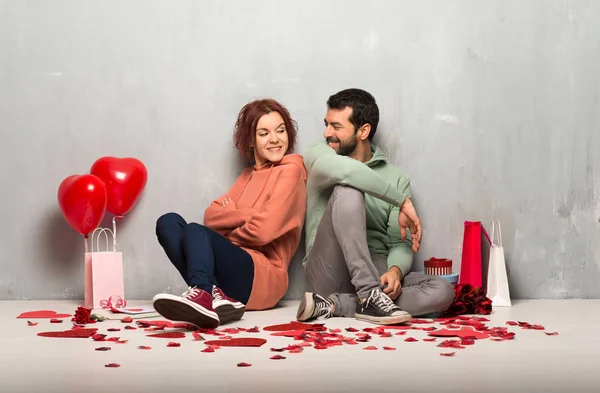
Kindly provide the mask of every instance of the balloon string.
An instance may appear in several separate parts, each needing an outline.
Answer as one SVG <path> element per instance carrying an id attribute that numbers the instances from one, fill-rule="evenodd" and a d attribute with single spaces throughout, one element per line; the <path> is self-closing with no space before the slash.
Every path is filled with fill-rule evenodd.
<path id="1" fill-rule="evenodd" d="M 88 253 L 88 246 L 87 237 L 84 237 L 85 251 L 85 253 Z"/>
<path id="2" fill-rule="evenodd" d="M 115 215 L 112 220 L 113 228 L 113 251 L 116 251 L 116 233 L 117 235 L 116 228 L 116 221 L 117 217 Z"/>

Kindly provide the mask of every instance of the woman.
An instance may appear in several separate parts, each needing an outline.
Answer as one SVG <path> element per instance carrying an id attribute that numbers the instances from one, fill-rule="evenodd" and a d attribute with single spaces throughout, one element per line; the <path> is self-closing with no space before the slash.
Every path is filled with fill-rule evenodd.
<path id="1" fill-rule="evenodd" d="M 183 295 L 157 294 L 153 300 L 155 310 L 167 319 L 190 322 L 202 328 L 215 328 L 221 324 L 240 319 L 246 310 L 261 310 L 274 307 L 288 289 L 288 266 L 299 244 L 306 207 L 306 173 L 301 155 L 290 154 L 296 143 L 296 124 L 285 107 L 274 100 L 267 99 L 250 102 L 240 112 L 235 126 L 234 142 L 241 155 L 252 164 L 241 174 L 227 193 L 211 203 L 204 213 L 204 225 L 189 223 L 173 212 L 158 218 L 156 231 L 159 242 L 190 288 Z"/>

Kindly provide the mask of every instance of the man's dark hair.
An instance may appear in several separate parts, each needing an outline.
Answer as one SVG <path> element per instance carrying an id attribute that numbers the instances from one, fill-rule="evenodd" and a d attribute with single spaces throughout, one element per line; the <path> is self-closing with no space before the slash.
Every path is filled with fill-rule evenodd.
<path id="1" fill-rule="evenodd" d="M 372 141 L 376 132 L 379 120 L 379 110 L 375 98 L 369 93 L 363 90 L 355 88 L 351 88 L 339 92 L 329 97 L 327 103 L 328 109 L 342 110 L 348 107 L 352 108 L 352 113 L 349 120 L 355 127 L 355 132 L 359 128 L 368 123 L 371 127 L 371 131 L 368 137 L 369 141 Z"/>

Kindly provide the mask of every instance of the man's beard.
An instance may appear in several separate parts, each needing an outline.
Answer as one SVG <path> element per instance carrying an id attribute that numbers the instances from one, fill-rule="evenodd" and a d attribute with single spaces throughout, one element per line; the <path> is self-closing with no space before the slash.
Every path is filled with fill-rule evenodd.
<path id="1" fill-rule="evenodd" d="M 358 142 L 356 133 L 354 133 L 351 138 L 347 141 L 343 142 L 336 137 L 327 137 L 326 139 L 327 143 L 338 143 L 339 146 L 336 152 L 340 155 L 344 156 L 348 156 L 354 152 L 357 146 Z"/>

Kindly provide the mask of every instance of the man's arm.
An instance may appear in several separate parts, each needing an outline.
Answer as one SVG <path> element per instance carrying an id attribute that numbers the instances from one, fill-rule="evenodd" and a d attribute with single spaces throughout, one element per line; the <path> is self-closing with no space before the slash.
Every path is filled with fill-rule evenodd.
<path id="1" fill-rule="evenodd" d="M 408 232 L 406 240 L 402 241 L 398 221 L 398 216 L 400 211 L 398 207 L 393 207 L 388 217 L 387 230 L 389 238 L 389 252 L 387 260 L 388 269 L 391 269 L 395 266 L 401 271 L 401 279 L 405 277 L 410 271 L 412 266 L 414 254 L 412 247 L 410 232 Z M 411 197 L 411 190 L 409 178 L 401 177 L 397 186 L 399 191 L 408 197 Z"/>
<path id="2" fill-rule="evenodd" d="M 348 157 L 338 155 L 335 151 L 323 142 L 312 144 L 304 154 L 304 163 L 307 170 L 309 183 L 318 189 L 325 189 L 336 184 L 346 185 L 360 190 L 374 197 L 382 200 L 395 206 L 401 206 L 407 195 L 402 192 L 393 184 L 386 180 L 362 162 Z"/>

